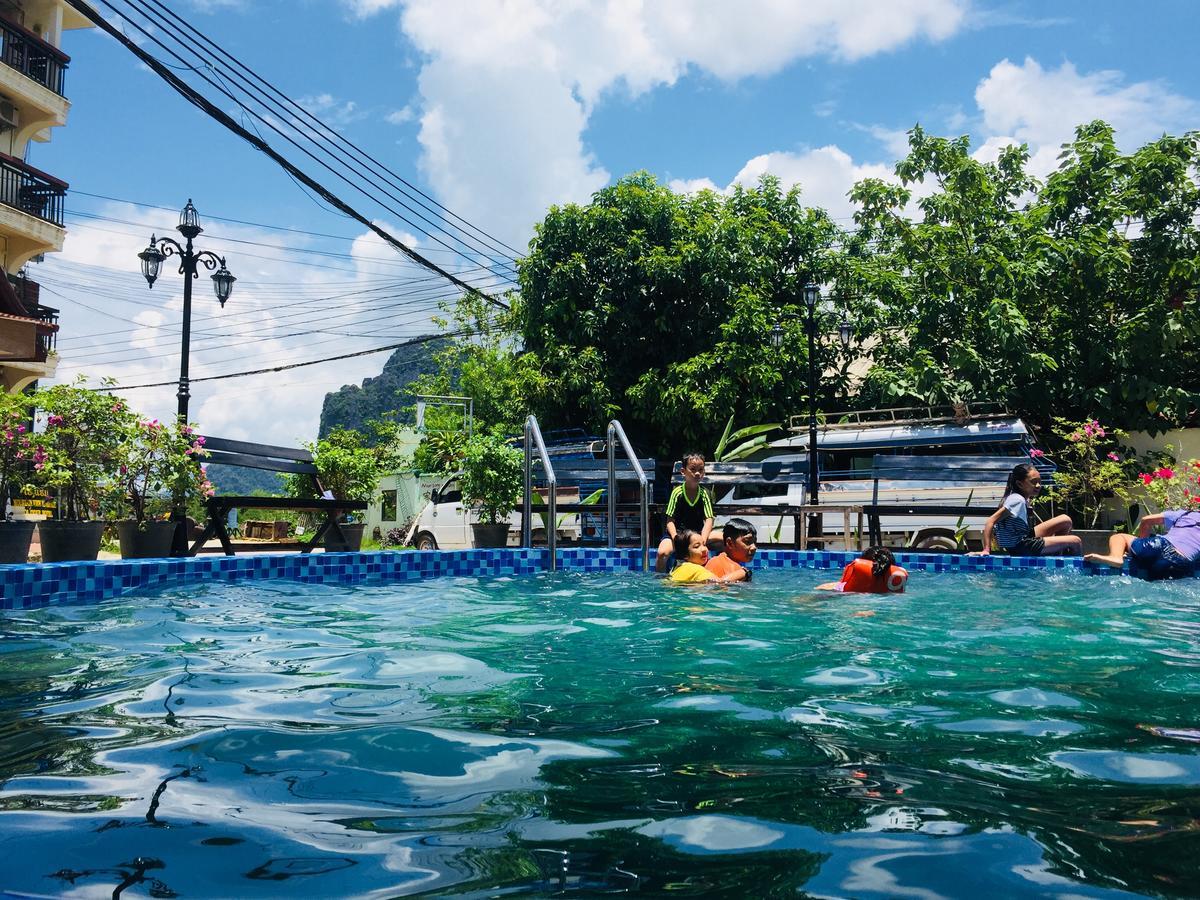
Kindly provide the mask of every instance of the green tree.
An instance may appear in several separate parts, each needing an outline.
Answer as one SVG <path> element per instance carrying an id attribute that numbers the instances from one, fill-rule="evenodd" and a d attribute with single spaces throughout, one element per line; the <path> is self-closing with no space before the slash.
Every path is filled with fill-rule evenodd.
<path id="1" fill-rule="evenodd" d="M 660 456 L 672 456 L 688 446 L 713 446 L 734 409 L 748 422 L 780 420 L 802 402 L 807 360 L 802 326 L 789 322 L 783 348 L 776 350 L 769 341 L 772 326 L 781 316 L 800 312 L 797 300 L 803 283 L 835 281 L 841 269 L 835 224 L 823 211 L 803 206 L 799 188 L 784 192 L 775 178 L 764 178 L 756 188 L 737 187 L 729 197 L 706 191 L 684 197 L 644 173 L 636 173 L 597 193 L 590 204 L 554 207 L 538 227 L 528 255 L 519 262 L 521 298 L 513 310 L 524 348 L 523 372 L 537 371 L 535 387 L 524 394 L 544 425 L 582 425 L 599 428 L 616 415 L 641 444 Z M 821 341 L 819 368 L 846 371 L 838 344 Z M 823 383 L 822 405 L 845 392 L 846 378 L 839 376 Z"/>
<path id="2" fill-rule="evenodd" d="M 850 192 L 859 207 L 856 232 L 848 246 L 844 280 L 864 298 L 858 312 L 872 317 L 871 367 L 860 400 L 865 405 L 981 399 L 1002 401 L 1045 425 L 1056 416 L 1077 419 L 1098 417 L 1130 429 L 1158 430 L 1196 417 L 1200 388 L 1200 317 L 1196 316 L 1200 196 L 1192 174 L 1199 162 L 1197 134 L 1159 139 L 1126 156 L 1117 149 L 1111 127 L 1099 121 L 1077 128 L 1075 140 L 1064 148 L 1059 168 L 1042 185 L 1026 174 L 1027 149 L 1007 147 L 993 164 L 972 158 L 968 138 L 934 138 L 918 127 L 909 132 L 910 153 L 896 167 L 900 185 L 868 178 Z"/>

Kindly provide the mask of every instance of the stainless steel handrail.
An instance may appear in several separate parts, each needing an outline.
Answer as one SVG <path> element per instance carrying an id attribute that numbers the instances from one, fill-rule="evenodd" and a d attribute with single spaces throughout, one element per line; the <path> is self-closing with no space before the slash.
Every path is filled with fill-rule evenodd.
<path id="1" fill-rule="evenodd" d="M 557 481 L 536 417 L 530 414 L 526 421 L 524 431 L 524 477 L 522 531 L 522 547 L 532 547 L 532 496 L 533 492 L 532 469 L 532 452 L 536 443 L 546 477 L 548 492 L 548 519 L 546 529 L 550 571 L 556 571 Z"/>
<path id="2" fill-rule="evenodd" d="M 614 436 L 619 440 L 636 473 L 639 485 L 640 515 L 640 529 L 643 569 L 649 571 L 649 528 L 648 481 L 643 469 L 619 421 L 613 419 L 609 424 L 607 430 L 607 442 L 608 482 L 607 492 L 608 508 L 608 547 L 616 548 L 616 517 L 617 487 Z"/>

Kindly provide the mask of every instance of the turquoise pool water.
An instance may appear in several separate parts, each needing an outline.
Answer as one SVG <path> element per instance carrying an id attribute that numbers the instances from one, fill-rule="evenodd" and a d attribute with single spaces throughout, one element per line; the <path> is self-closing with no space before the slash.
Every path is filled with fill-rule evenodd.
<path id="1" fill-rule="evenodd" d="M 1200 747 L 1190 729 L 1200 728 L 1200 582 L 1149 585 L 1119 577 L 922 575 L 902 598 L 813 595 L 829 572 L 763 572 L 752 585 L 714 591 L 673 587 L 643 575 L 550 574 L 518 579 L 441 579 L 415 584 L 335 588 L 288 583 L 214 584 L 104 603 L 0 614 L 0 890 L 74 896 L 504 896 L 631 891 L 672 895 L 893 897 L 1191 895 L 1200 887 Z"/>

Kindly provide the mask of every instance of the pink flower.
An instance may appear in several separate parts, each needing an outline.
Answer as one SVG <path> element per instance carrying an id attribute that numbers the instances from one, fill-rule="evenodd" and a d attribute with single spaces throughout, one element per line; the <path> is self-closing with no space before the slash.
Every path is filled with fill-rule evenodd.
<path id="1" fill-rule="evenodd" d="M 1147 473 L 1142 473 L 1137 477 L 1142 481 L 1143 485 L 1147 486 L 1151 484 L 1155 477 Z"/>
<path id="2" fill-rule="evenodd" d="M 1153 473 L 1156 478 L 1167 480 L 1174 478 L 1175 473 L 1171 468 L 1163 467 L 1158 469 Z"/>
<path id="3" fill-rule="evenodd" d="M 1115 462 L 1121 462 L 1122 458 L 1119 454 L 1110 451 L 1107 455 L 1108 459 Z"/>
<path id="4" fill-rule="evenodd" d="M 24 425 L 18 425 L 16 429 L 17 433 L 24 433 L 26 430 L 26 426 Z"/>
<path id="5" fill-rule="evenodd" d="M 1044 451 L 1034 448 L 1029 451 L 1029 456 L 1032 458 L 1037 459 L 1045 457 Z"/>
<path id="6" fill-rule="evenodd" d="M 50 415 L 47 420 L 48 426 L 57 426 L 63 424 L 64 420 L 63 416 L 57 415 Z"/>

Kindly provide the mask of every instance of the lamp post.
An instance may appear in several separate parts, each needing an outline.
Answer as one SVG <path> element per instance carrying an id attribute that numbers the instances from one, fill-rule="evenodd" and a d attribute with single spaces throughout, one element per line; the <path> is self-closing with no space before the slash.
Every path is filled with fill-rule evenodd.
<path id="1" fill-rule="evenodd" d="M 236 277 L 227 269 L 224 258 L 208 250 L 195 251 L 193 241 L 203 230 L 199 224 L 198 213 L 190 198 L 181 212 L 177 229 L 186 241 L 183 245 L 172 238 L 152 236 L 148 247 L 138 254 L 142 272 L 151 289 L 158 276 L 164 259 L 176 254 L 180 261 L 179 272 L 184 278 L 181 361 L 177 396 L 178 404 L 177 411 L 180 426 L 187 425 L 190 394 L 189 375 L 192 281 L 199 277 L 199 267 L 203 266 L 214 273 L 211 277 L 216 296 L 222 308 L 230 296 Z M 172 516 L 177 525 L 172 553 L 176 556 L 187 555 L 187 537 L 186 528 L 178 526 L 186 521 L 186 510 L 181 499 L 176 496 Z"/>
<path id="2" fill-rule="evenodd" d="M 195 251 L 192 240 L 204 231 L 200 226 L 197 212 L 190 198 L 181 213 L 177 229 L 186 240 L 185 246 L 169 237 L 158 238 L 153 235 L 147 248 L 138 254 L 143 274 L 151 289 L 158 276 L 163 261 L 172 254 L 180 257 L 179 273 L 184 276 L 181 364 L 178 391 L 178 417 L 181 424 L 187 424 L 190 393 L 188 372 L 189 368 L 192 280 L 198 278 L 200 264 L 214 273 L 212 279 L 216 296 L 222 308 L 229 298 L 236 278 L 226 267 L 225 259 L 207 250 Z"/>
<path id="3" fill-rule="evenodd" d="M 818 333 L 817 313 L 821 297 L 819 286 L 810 282 L 804 285 L 802 292 L 803 303 L 806 310 L 805 323 L 807 342 L 809 415 L 808 420 L 808 504 L 819 505 L 819 458 L 817 442 L 817 403 L 818 375 L 816 356 L 816 344 Z M 771 338 L 773 346 L 781 349 L 785 339 L 784 320 L 800 318 L 796 316 L 785 315 L 772 327 Z M 838 329 L 838 337 L 843 347 L 848 348 L 852 335 L 852 327 L 844 311 Z M 812 512 L 809 518 L 808 535 L 818 537 L 821 533 L 821 515 Z"/>

